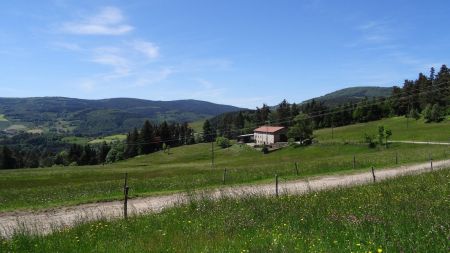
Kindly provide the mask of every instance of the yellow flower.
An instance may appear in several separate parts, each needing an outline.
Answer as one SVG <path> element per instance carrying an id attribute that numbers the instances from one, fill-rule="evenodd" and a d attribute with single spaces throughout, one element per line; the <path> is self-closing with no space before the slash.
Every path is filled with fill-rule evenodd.
<path id="1" fill-rule="evenodd" d="M 380 253 L 382 253 L 384 251 L 380 248 L 378 248 L 377 252 Z"/>

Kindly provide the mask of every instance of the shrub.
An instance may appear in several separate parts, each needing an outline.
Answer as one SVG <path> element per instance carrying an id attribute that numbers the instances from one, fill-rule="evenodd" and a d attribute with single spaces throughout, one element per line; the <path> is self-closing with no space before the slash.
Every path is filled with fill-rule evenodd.
<path id="1" fill-rule="evenodd" d="M 216 140 L 216 144 L 222 148 L 226 148 L 232 145 L 230 145 L 230 140 L 228 138 L 222 137 L 218 137 Z"/>
<path id="2" fill-rule="evenodd" d="M 370 149 L 371 148 L 375 148 L 377 144 L 375 141 L 375 136 L 371 135 L 368 135 L 366 132 L 365 134 L 365 143 L 367 143 Z"/>

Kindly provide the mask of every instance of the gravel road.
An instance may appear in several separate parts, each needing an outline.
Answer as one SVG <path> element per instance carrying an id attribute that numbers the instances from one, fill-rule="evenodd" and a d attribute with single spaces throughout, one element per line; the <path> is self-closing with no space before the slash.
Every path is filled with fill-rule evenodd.
<path id="1" fill-rule="evenodd" d="M 108 202 L 88 204 L 30 212 L 6 212 L 0 213 L 0 236 L 8 238 L 16 231 L 26 231 L 30 233 L 45 234 L 81 223 L 95 220 L 120 218 L 123 214 L 123 202 L 119 201 Z M 354 185 L 366 184 L 372 182 L 372 173 L 369 171 L 359 173 L 327 176 L 315 177 L 307 180 L 286 181 L 281 179 L 279 185 L 279 190 L 280 194 L 303 194 L 307 192 Z M 152 212 L 160 212 L 165 208 L 169 208 L 175 205 L 187 202 L 190 197 L 186 194 L 180 193 L 170 195 L 139 198 L 129 200 L 129 215 L 137 215 Z M 249 194 L 268 195 L 275 195 L 275 183 L 268 184 L 249 185 L 219 188 L 215 190 L 197 192 L 196 194 L 213 198 L 219 198 L 223 196 L 234 197 L 244 196 Z M 386 168 L 375 171 L 377 181 L 408 174 L 422 173 L 431 171 L 431 164 L 429 162 L 392 168 Z M 433 161 L 433 169 L 439 169 L 450 168 L 450 160 Z"/>

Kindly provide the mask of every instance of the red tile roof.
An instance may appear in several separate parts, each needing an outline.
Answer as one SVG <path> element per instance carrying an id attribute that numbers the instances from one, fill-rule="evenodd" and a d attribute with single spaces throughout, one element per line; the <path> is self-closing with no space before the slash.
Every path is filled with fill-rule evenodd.
<path id="1" fill-rule="evenodd" d="M 284 129 L 284 127 L 278 126 L 262 126 L 254 130 L 254 132 L 273 133 L 275 133 L 279 131 Z"/>

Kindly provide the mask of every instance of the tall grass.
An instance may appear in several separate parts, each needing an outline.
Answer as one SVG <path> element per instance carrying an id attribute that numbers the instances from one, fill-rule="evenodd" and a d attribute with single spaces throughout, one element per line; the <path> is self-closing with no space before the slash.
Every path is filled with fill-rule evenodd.
<path id="1" fill-rule="evenodd" d="M 132 218 L 128 220 L 106 221 L 84 224 L 46 236 L 32 236 L 24 234 L 18 234 L 11 240 L 0 241 L 0 252 L 206 252 L 448 252 L 450 231 L 450 169 L 424 174 L 393 179 L 370 185 L 312 193 L 304 196 L 291 196 L 283 195 L 278 198 L 273 197 L 249 196 L 239 199 L 223 198 L 217 201 L 206 199 L 193 199 L 190 203 L 166 210 L 161 213 Z"/>

